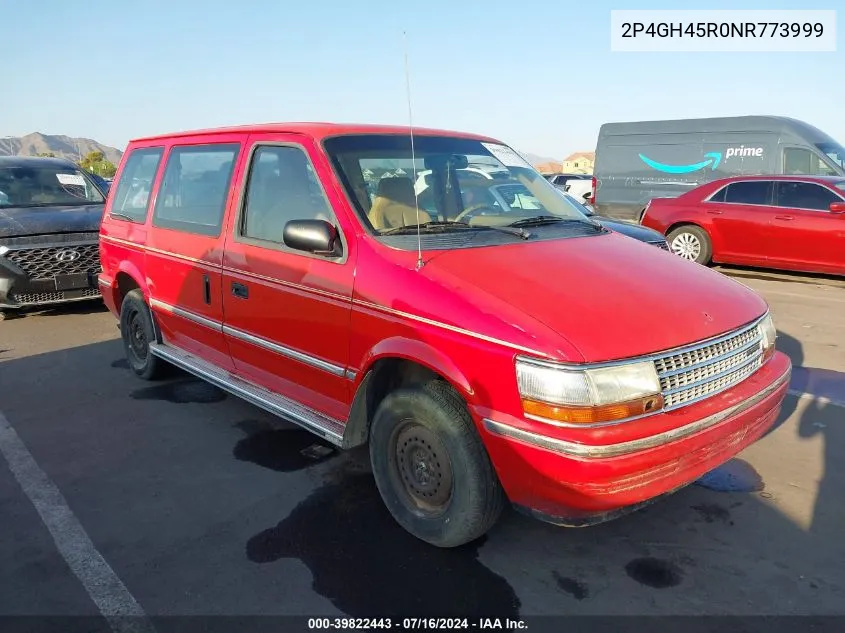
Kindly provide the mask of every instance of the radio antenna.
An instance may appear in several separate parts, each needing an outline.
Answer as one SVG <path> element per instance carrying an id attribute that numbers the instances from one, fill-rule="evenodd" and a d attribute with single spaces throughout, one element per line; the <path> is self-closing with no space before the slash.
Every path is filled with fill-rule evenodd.
<path id="1" fill-rule="evenodd" d="M 417 173 L 415 155 L 415 151 L 411 97 L 411 88 L 408 56 L 407 33 L 403 31 L 404 54 L 405 60 L 406 91 L 407 99 L 412 162 L 413 181 L 416 216 L 418 251 L 418 258 L 416 268 L 418 270 L 422 268 L 423 264 L 421 245 L 421 236 L 420 221 L 418 197 L 416 193 Z"/>

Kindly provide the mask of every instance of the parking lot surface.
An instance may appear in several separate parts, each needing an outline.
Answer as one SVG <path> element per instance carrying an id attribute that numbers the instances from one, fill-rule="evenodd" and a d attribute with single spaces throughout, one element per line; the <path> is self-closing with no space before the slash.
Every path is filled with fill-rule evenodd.
<path id="1" fill-rule="evenodd" d="M 550 614 L 845 614 L 845 540 L 841 537 L 845 518 L 845 318 L 845 282 L 836 279 L 721 269 L 762 294 L 771 305 L 780 334 L 778 345 L 796 364 L 791 389 L 777 427 L 725 467 L 663 501 L 619 520 L 587 529 L 558 529 L 509 511 L 484 540 L 456 550 L 438 550 L 419 542 L 395 525 L 378 496 L 363 452 L 321 454 L 318 440 L 209 385 L 180 373 L 160 383 L 141 382 L 126 367 L 115 319 L 98 303 L 41 312 L 0 323 L 0 531 L 0 615 L 85 615 L 116 613 L 156 615 L 285 614 L 378 617 L 409 614 L 511 617 Z"/>

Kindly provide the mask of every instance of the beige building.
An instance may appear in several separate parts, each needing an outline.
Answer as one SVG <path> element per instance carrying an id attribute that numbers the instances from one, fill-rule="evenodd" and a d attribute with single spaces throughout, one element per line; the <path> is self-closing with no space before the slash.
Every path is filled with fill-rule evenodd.
<path id="1" fill-rule="evenodd" d="M 594 166 L 595 156 L 595 152 L 576 152 L 567 157 L 562 164 L 562 170 L 564 173 L 587 174 L 592 174 Z"/>

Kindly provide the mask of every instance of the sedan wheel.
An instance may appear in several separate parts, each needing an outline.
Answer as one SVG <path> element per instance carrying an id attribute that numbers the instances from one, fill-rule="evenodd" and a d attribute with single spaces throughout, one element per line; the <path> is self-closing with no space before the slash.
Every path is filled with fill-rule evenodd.
<path id="1" fill-rule="evenodd" d="M 685 259 L 692 260 L 697 260 L 701 253 L 701 242 L 696 236 L 691 233 L 681 233 L 671 242 L 671 250 L 677 255 Z"/>
<path id="2" fill-rule="evenodd" d="M 674 254 L 684 259 L 705 265 L 710 261 L 712 254 L 712 246 L 707 232 L 699 226 L 691 225 L 684 225 L 670 232 L 667 237 L 667 241 L 670 249 Z"/>

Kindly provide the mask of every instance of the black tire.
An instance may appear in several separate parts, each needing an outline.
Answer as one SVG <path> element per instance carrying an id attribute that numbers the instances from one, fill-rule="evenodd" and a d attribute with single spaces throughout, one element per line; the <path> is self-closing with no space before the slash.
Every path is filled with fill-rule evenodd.
<path id="1" fill-rule="evenodd" d="M 667 236 L 667 241 L 670 251 L 683 258 L 706 266 L 712 258 L 712 243 L 706 231 L 697 225 L 683 225 L 671 231 Z"/>
<path id="2" fill-rule="evenodd" d="M 155 341 L 155 334 L 149 309 L 144 300 L 141 290 L 135 289 L 127 293 L 122 303 L 120 315 L 120 329 L 127 360 L 132 371 L 140 377 L 146 380 L 154 380 L 163 376 L 166 371 L 166 363 L 161 359 L 153 355 L 150 350 L 150 343 Z"/>
<path id="3" fill-rule="evenodd" d="M 370 433 L 370 457 L 377 487 L 386 506 L 396 521 L 406 530 L 421 540 L 439 547 L 454 547 L 473 541 L 484 534 L 495 524 L 503 509 L 505 496 L 492 465 L 462 398 L 446 382 L 435 380 L 424 385 L 399 389 L 387 395 L 376 411 Z"/>

